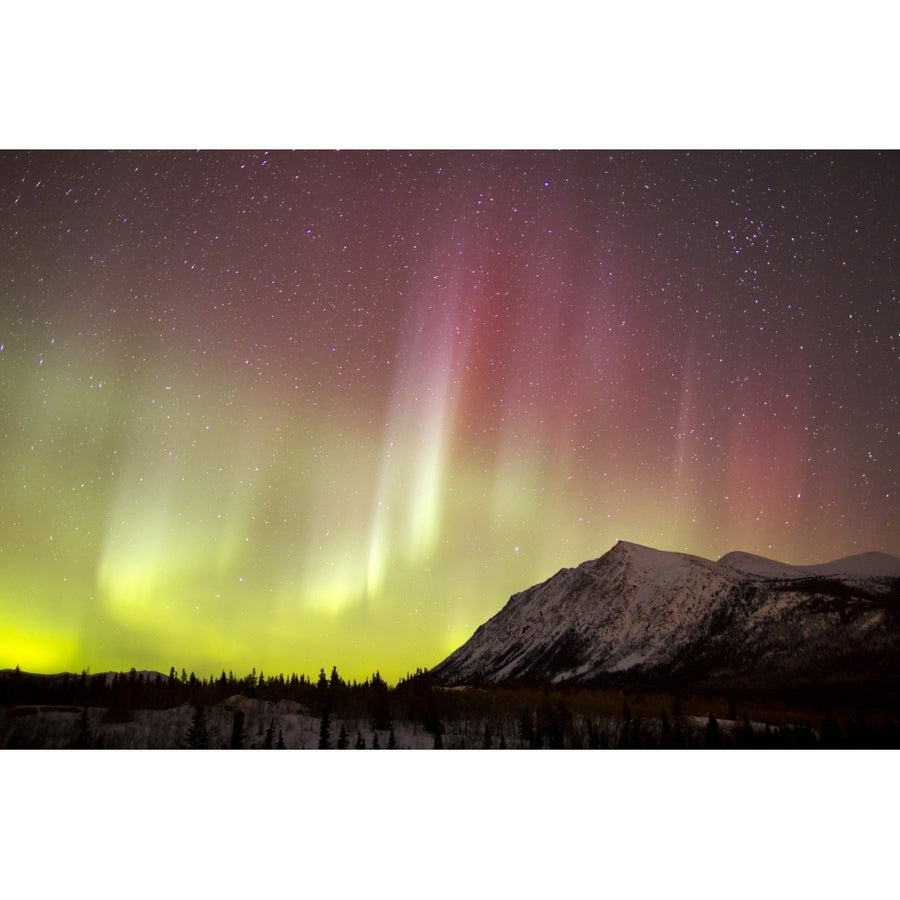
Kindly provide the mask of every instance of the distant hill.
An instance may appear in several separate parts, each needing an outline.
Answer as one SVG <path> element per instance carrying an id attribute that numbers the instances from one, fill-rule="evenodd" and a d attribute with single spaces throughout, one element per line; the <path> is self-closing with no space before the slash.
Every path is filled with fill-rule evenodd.
<path id="1" fill-rule="evenodd" d="M 512 596 L 504 608 L 475 632 L 471 639 L 431 670 L 436 679 L 443 684 L 522 682 L 584 685 L 623 684 L 665 689 L 756 690 L 866 691 L 900 696 L 900 559 L 883 553 L 867 553 L 813 566 L 793 566 L 741 552 L 730 553 L 715 561 L 620 541 L 602 557 L 562 571 L 545 581 Z"/>

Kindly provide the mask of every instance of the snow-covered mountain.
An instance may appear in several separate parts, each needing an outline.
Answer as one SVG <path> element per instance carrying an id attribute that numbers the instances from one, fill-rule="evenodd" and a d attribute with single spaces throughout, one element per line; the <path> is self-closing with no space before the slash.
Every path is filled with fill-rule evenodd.
<path id="1" fill-rule="evenodd" d="M 432 670 L 436 678 L 446 684 L 511 681 L 564 682 L 589 685 L 618 680 L 663 685 L 682 683 L 722 687 L 764 688 L 798 684 L 855 683 L 900 673 L 900 559 L 883 553 L 867 553 L 813 566 L 792 566 L 742 552 L 729 553 L 716 562 L 687 554 L 661 551 L 620 540 L 605 556 L 561 571 L 544 582 L 512 596 L 505 607 L 476 631 L 472 638 Z"/>

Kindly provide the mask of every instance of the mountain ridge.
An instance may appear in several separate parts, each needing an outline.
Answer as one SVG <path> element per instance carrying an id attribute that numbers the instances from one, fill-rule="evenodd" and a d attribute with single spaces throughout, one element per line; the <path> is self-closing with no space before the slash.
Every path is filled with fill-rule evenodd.
<path id="1" fill-rule="evenodd" d="M 881 552 L 863 553 L 813 565 L 794 566 L 735 550 L 716 561 L 678 551 L 666 551 L 620 540 L 601 557 L 561 570 L 541 583 L 511 596 L 504 608 L 477 629 L 469 640 L 431 670 L 442 683 L 525 681 L 589 685 L 610 679 L 755 687 L 869 678 L 886 661 L 900 661 L 900 631 L 896 615 L 900 609 L 900 559 Z"/>

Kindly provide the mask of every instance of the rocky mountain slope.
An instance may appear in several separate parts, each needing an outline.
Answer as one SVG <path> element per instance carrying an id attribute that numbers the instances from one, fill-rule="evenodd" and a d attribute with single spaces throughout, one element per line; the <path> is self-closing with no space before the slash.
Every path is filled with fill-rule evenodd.
<path id="1" fill-rule="evenodd" d="M 900 558 L 871 552 L 818 565 L 795 567 L 742 552 L 729 553 L 716 562 L 687 554 L 668 552 L 621 541 L 602 557 L 562 571 L 542 583 L 512 596 L 505 607 L 476 631 L 472 638 L 432 670 L 435 677 L 445 684 L 515 681 L 583 684 L 640 683 L 655 687 L 678 686 L 760 689 L 807 685 L 884 683 L 900 671 Z"/>

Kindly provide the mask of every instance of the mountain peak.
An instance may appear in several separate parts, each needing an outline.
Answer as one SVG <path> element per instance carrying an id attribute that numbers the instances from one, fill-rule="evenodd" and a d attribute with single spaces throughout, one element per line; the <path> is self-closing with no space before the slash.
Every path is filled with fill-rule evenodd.
<path id="1" fill-rule="evenodd" d="M 619 539 L 609 552 L 623 553 L 643 555 L 645 554 L 656 556 L 668 554 L 671 551 L 665 551 L 635 542 L 623 540 Z"/>
<path id="2" fill-rule="evenodd" d="M 846 669 L 849 679 L 871 666 L 872 633 L 887 635 L 877 649 L 895 663 L 900 657 L 900 636 L 893 624 L 895 601 L 900 599 L 900 560 L 883 553 L 862 554 L 815 566 L 792 566 L 740 551 L 730 552 L 717 561 L 620 540 L 601 557 L 561 571 L 545 581 L 512 596 L 504 608 L 477 630 L 470 640 L 432 670 L 444 683 L 463 683 L 470 680 L 599 683 L 611 676 L 662 680 L 724 678 L 732 685 L 763 686 L 794 676 L 804 666 L 834 671 Z"/>

